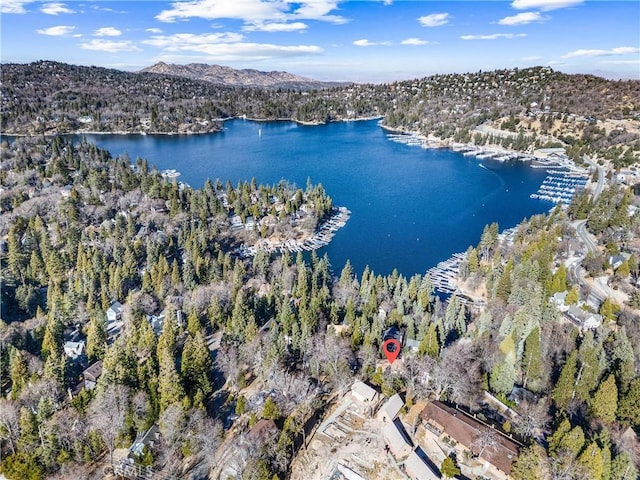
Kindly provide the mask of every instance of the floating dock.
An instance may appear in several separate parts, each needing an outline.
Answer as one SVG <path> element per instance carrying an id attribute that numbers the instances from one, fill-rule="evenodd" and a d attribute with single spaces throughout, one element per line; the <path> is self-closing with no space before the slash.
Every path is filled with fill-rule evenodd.
<path id="1" fill-rule="evenodd" d="M 321 223 L 312 236 L 301 240 L 292 239 L 282 240 L 262 239 L 250 246 L 242 245 L 231 253 L 242 258 L 254 257 L 258 250 L 263 250 L 268 253 L 282 253 L 287 252 L 292 253 L 315 250 L 325 246 L 331 241 L 337 231 L 341 228 L 345 226 L 352 212 L 344 207 L 334 207 L 331 215 Z"/>

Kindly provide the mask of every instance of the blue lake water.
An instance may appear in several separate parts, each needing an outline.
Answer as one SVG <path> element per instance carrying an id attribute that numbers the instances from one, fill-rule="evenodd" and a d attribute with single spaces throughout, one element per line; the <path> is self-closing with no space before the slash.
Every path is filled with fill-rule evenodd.
<path id="1" fill-rule="evenodd" d="M 179 179 L 196 188 L 201 187 L 207 178 L 236 181 L 256 179 L 258 183 L 272 184 L 284 179 L 303 187 L 309 177 L 313 183 L 322 183 L 336 205 L 346 207 L 353 212 L 347 225 L 337 233 L 332 242 L 317 253 L 328 254 L 334 270 L 339 273 L 348 258 L 358 274 L 369 264 L 375 273 L 388 274 L 395 268 L 404 275 L 421 274 L 453 253 L 466 250 L 468 246 L 477 244 L 484 226 L 495 221 L 503 229 L 516 226 L 523 218 L 549 210 L 552 204 L 529 198 L 547 176 L 543 169 L 533 169 L 523 162 L 480 160 L 447 150 L 428 150 L 391 141 L 375 121 L 343 122 L 317 126 L 305 126 L 290 122 L 254 122 L 237 119 L 225 122 L 224 132 L 189 136 L 86 135 L 87 139 L 117 155 L 127 153 L 133 161 L 136 157 L 146 158 L 160 169 L 175 169 L 182 173 Z"/>

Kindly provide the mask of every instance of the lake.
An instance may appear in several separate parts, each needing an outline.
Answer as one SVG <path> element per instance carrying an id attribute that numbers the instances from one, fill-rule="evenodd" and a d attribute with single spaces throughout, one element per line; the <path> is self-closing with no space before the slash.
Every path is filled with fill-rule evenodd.
<path id="1" fill-rule="evenodd" d="M 182 173 L 178 179 L 199 189 L 207 179 L 237 182 L 255 177 L 258 183 L 272 184 L 284 179 L 304 188 L 308 177 L 314 183 L 322 183 L 335 205 L 347 207 L 352 213 L 347 225 L 339 230 L 330 244 L 317 252 L 328 254 L 334 270 L 338 275 L 348 258 L 359 275 L 368 264 L 375 273 L 388 274 L 395 268 L 404 275 L 423 274 L 431 267 L 455 253 L 477 244 L 484 226 L 497 221 L 501 230 L 515 226 L 525 217 L 548 211 L 553 204 L 528 197 L 540 186 L 546 175 L 544 169 L 530 168 L 525 162 L 481 160 L 448 150 L 429 150 L 392 141 L 375 120 L 331 123 L 317 126 L 300 125 L 293 122 L 257 122 L 235 119 L 224 122 L 224 132 L 200 135 L 171 136 L 157 135 L 84 135 L 87 139 L 117 155 L 127 153 L 133 161 L 136 157 L 146 158 L 159 169 L 175 169 Z"/>

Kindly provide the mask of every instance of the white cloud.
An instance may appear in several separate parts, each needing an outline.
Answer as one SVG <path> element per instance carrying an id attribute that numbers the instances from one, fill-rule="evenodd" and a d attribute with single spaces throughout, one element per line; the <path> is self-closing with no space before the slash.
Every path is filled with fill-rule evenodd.
<path id="1" fill-rule="evenodd" d="M 240 20 L 249 25 L 259 24 L 265 22 L 281 23 L 300 20 L 317 20 L 335 23 L 345 23 L 348 19 L 330 13 L 337 9 L 338 0 L 302 0 L 295 2 L 288 0 L 190 0 L 188 1 L 173 2 L 170 9 L 161 11 L 155 18 L 163 22 L 174 22 L 178 20 L 193 18 L 200 18 L 211 20 L 224 18 Z"/>
<path id="2" fill-rule="evenodd" d="M 112 37 L 123 35 L 121 31 L 113 27 L 104 27 L 96 30 L 93 35 L 101 37 L 105 36 Z"/>
<path id="3" fill-rule="evenodd" d="M 466 40 L 487 40 L 506 39 L 510 39 L 517 38 L 526 37 L 526 34 L 522 33 L 518 34 L 502 33 L 496 33 L 498 34 L 476 35 L 464 35 L 459 38 Z"/>
<path id="4" fill-rule="evenodd" d="M 27 11 L 24 7 L 26 4 L 31 3 L 32 0 L 4 0 L 0 2 L 0 13 L 9 14 L 23 14 L 27 12 Z"/>
<path id="5" fill-rule="evenodd" d="M 280 57 L 287 57 L 314 54 L 319 54 L 323 52 L 322 47 L 311 45 L 305 45 L 285 46 L 281 45 L 238 42 L 238 43 L 201 44 L 193 45 L 189 45 L 168 49 L 165 51 L 191 51 L 201 53 L 208 55 L 210 60 L 214 61 L 259 60 L 267 60 Z"/>
<path id="6" fill-rule="evenodd" d="M 46 14 L 52 15 L 65 14 L 72 14 L 77 12 L 68 8 L 65 4 L 61 3 L 47 3 L 41 7 L 40 11 Z"/>
<path id="7" fill-rule="evenodd" d="M 164 35 L 155 35 L 148 39 L 142 41 L 142 43 L 150 46 L 165 48 L 169 51 L 175 51 L 185 49 L 189 46 L 196 45 L 203 45 L 229 43 L 235 43 L 239 42 L 244 38 L 242 34 L 236 33 L 220 33 L 202 34 L 180 33 L 182 34 Z"/>
<path id="8" fill-rule="evenodd" d="M 324 52 L 321 47 L 313 45 L 280 45 L 243 42 L 244 37 L 241 33 L 229 32 L 218 32 L 220 33 L 198 34 L 184 33 L 169 35 L 154 35 L 147 39 L 142 41 L 143 44 L 159 48 L 175 57 L 174 53 L 195 52 L 208 55 L 208 61 L 261 60 L 266 60 L 281 57 L 318 54 Z"/>
<path id="9" fill-rule="evenodd" d="M 523 12 L 512 16 L 505 17 L 498 21 L 498 24 L 511 26 L 516 25 L 522 25 L 531 23 L 536 22 L 543 22 L 549 19 L 545 17 L 538 12 Z"/>
<path id="10" fill-rule="evenodd" d="M 521 10 L 526 9 L 539 9 L 543 11 L 547 11 L 569 7 L 582 4 L 585 0 L 514 0 L 511 5 L 513 8 Z"/>
<path id="11" fill-rule="evenodd" d="M 391 44 L 391 43 L 387 41 L 379 42 L 372 42 L 367 39 L 360 39 L 353 42 L 353 45 L 361 47 L 378 46 L 387 46 Z"/>
<path id="12" fill-rule="evenodd" d="M 403 45 L 409 45 L 416 46 L 429 44 L 431 42 L 417 38 L 408 38 L 400 42 Z"/>
<path id="13" fill-rule="evenodd" d="M 111 53 L 142 51 L 132 41 L 117 41 L 101 39 L 92 39 L 92 41 L 81 43 L 79 47 L 85 50 L 100 51 Z"/>
<path id="14" fill-rule="evenodd" d="M 37 29 L 36 32 L 43 35 L 54 36 L 67 36 L 71 34 L 76 28 L 75 26 L 66 26 L 60 25 L 62 26 L 57 26 L 51 27 L 44 29 Z"/>
<path id="15" fill-rule="evenodd" d="M 270 23 L 256 23 L 251 25 L 247 25 L 243 27 L 243 31 L 252 31 L 275 32 L 285 32 L 305 30 L 308 26 L 302 22 L 282 23 L 272 22 Z"/>
<path id="16" fill-rule="evenodd" d="M 608 50 L 600 49 L 581 49 L 567 53 L 560 58 L 588 57 L 609 56 L 620 55 L 635 54 L 640 53 L 640 48 L 634 47 L 628 47 L 616 47 Z"/>
<path id="17" fill-rule="evenodd" d="M 526 56 L 519 59 L 522 61 L 530 62 L 542 60 L 543 57 L 533 55 L 535 56 Z"/>
<path id="18" fill-rule="evenodd" d="M 444 25 L 448 23 L 449 19 L 449 13 L 435 13 L 424 16 L 419 17 L 418 20 L 421 25 L 425 27 L 435 27 Z"/>
<path id="19" fill-rule="evenodd" d="M 158 28 L 148 28 L 144 31 L 151 33 L 157 34 L 161 34 L 162 32 L 162 30 Z"/>
<path id="20" fill-rule="evenodd" d="M 109 13 L 124 14 L 128 13 L 127 11 L 121 10 L 115 10 L 111 8 L 98 6 L 99 5 L 90 5 L 93 10 L 109 12 Z"/>

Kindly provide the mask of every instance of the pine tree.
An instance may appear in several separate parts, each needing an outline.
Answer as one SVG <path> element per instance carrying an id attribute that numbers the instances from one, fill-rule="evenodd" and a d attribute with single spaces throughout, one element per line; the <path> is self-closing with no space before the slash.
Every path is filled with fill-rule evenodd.
<path id="1" fill-rule="evenodd" d="M 592 415 L 597 418 L 599 418 L 608 423 L 612 423 L 615 419 L 618 406 L 618 391 L 614 375 L 610 374 L 599 386 L 594 395 L 590 406 Z"/>
<path id="2" fill-rule="evenodd" d="M 555 404 L 559 409 L 566 410 L 570 402 L 574 396 L 574 388 L 577 369 L 577 350 L 573 350 L 569 355 L 560 373 L 560 375 L 552 392 L 552 398 Z"/>
<path id="3" fill-rule="evenodd" d="M 574 285 L 569 291 L 565 299 L 565 304 L 568 305 L 576 305 L 579 299 L 579 294 L 577 286 Z"/>
<path id="4" fill-rule="evenodd" d="M 107 334 L 105 321 L 102 316 L 93 316 L 90 321 L 87 330 L 87 336 L 86 349 L 88 357 L 92 361 L 102 359 L 105 353 L 107 341 Z"/>
<path id="5" fill-rule="evenodd" d="M 42 357 L 46 360 L 49 355 L 58 356 L 63 353 L 62 342 L 62 334 L 63 327 L 61 322 L 56 318 L 50 315 L 45 329 L 41 350 Z"/>
<path id="6" fill-rule="evenodd" d="M 500 344 L 499 348 L 502 355 L 502 360 L 495 364 L 491 372 L 490 383 L 492 390 L 496 392 L 506 394 L 510 393 L 513 388 L 516 378 L 516 360 L 515 345 L 512 336 L 508 335 Z"/>
<path id="7" fill-rule="evenodd" d="M 634 427 L 640 426 L 640 378 L 636 378 L 631 381 L 629 389 L 625 393 L 621 395 L 618 406 L 618 410 L 617 414 L 621 421 Z"/>
<path id="8" fill-rule="evenodd" d="M 176 368 L 174 357 L 164 353 L 160 358 L 159 377 L 158 388 L 160 412 L 162 412 L 169 406 L 175 403 L 181 402 L 184 398 L 185 394 L 182 384 L 182 379 Z"/>
<path id="9" fill-rule="evenodd" d="M 524 353 L 522 362 L 523 382 L 523 387 L 528 388 L 533 391 L 539 391 L 541 387 L 543 368 L 542 358 L 541 353 L 542 351 L 540 335 L 540 328 L 536 326 L 526 338 L 524 349 Z"/>
<path id="10" fill-rule="evenodd" d="M 22 389 L 26 384 L 28 380 L 28 367 L 23 355 L 22 351 L 15 348 L 11 348 L 10 365 L 11 391 L 11 398 L 15 400 L 18 396 Z"/>
<path id="11" fill-rule="evenodd" d="M 421 341 L 418 348 L 418 354 L 422 356 L 426 354 L 433 358 L 438 358 L 440 351 L 440 346 L 439 342 L 435 323 L 430 323 L 427 332 Z"/>
<path id="12" fill-rule="evenodd" d="M 539 445 L 534 443 L 532 446 L 525 448 L 521 450 L 518 457 L 513 464 L 510 475 L 514 480 L 538 480 L 545 477 L 547 458 L 544 449 Z"/>
<path id="13" fill-rule="evenodd" d="M 446 478 L 454 478 L 460 474 L 460 470 L 451 457 L 446 457 L 441 466 L 441 471 L 442 475 Z"/>
<path id="14" fill-rule="evenodd" d="M 513 262 L 510 258 L 505 267 L 496 287 L 496 296 L 501 299 L 505 302 L 507 302 L 511 294 L 512 286 L 511 275 L 513 271 Z"/>
<path id="15" fill-rule="evenodd" d="M 578 352 L 578 359 L 579 365 L 577 373 L 577 379 L 575 387 L 576 396 L 581 400 L 587 402 L 591 397 L 591 393 L 595 388 L 602 372 L 602 368 L 598 356 L 598 351 L 602 352 L 602 346 L 595 343 L 592 332 L 588 332 L 585 336 Z"/>
<path id="16" fill-rule="evenodd" d="M 637 480 L 639 473 L 628 453 L 624 452 L 620 452 L 612 461 L 611 469 L 610 480 Z"/>
<path id="17" fill-rule="evenodd" d="M 181 364 L 182 374 L 187 390 L 193 398 L 199 391 L 201 396 L 205 398 L 211 393 L 213 389 L 210 377 L 212 366 L 211 356 L 204 337 L 199 330 L 193 337 L 189 335 L 185 343 L 183 351 Z"/>
<path id="18" fill-rule="evenodd" d="M 281 415 L 280 409 L 277 404 L 269 394 L 266 400 L 263 407 L 263 411 L 262 418 L 266 419 L 277 420 Z"/>
<path id="19" fill-rule="evenodd" d="M 595 480 L 601 480 L 603 473 L 603 461 L 601 449 L 595 441 L 592 441 L 583 451 L 578 458 L 578 463 L 584 467 L 588 479 Z"/>

